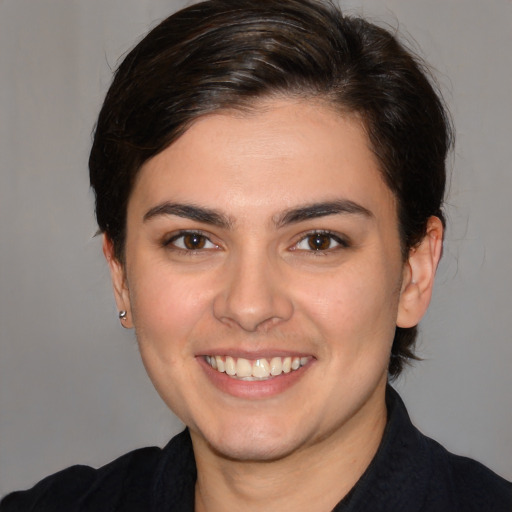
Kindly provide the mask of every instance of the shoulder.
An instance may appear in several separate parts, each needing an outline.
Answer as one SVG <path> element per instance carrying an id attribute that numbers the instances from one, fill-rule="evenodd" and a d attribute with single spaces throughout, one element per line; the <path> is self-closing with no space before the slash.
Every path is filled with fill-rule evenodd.
<path id="1" fill-rule="evenodd" d="M 0 504 L 0 512 L 111 512 L 115 511 L 130 512 L 154 510 L 175 510 L 184 511 L 193 510 L 194 487 L 196 476 L 196 470 L 192 445 L 188 429 L 173 437 L 164 449 L 155 447 L 143 448 L 131 452 L 98 469 L 85 466 L 73 466 L 46 478 L 29 490 L 10 493 Z"/>
<path id="2" fill-rule="evenodd" d="M 141 503 L 149 492 L 149 484 L 158 465 L 158 461 L 162 450 L 155 447 L 138 449 L 125 455 L 98 469 L 94 469 L 87 466 L 73 466 L 46 478 L 29 490 L 14 492 L 4 498 L 0 505 L 0 512 L 30 512 L 91 511 L 100 512 L 104 510 L 118 510 L 120 501 L 125 499 L 125 495 L 127 491 L 134 495 L 135 501 Z"/>
<path id="3" fill-rule="evenodd" d="M 420 432 L 412 423 L 403 402 L 395 390 L 389 387 L 387 391 L 388 422 L 380 448 L 373 462 L 364 485 L 365 495 L 371 492 L 379 498 L 379 503 L 386 503 L 379 510 L 385 511 L 428 512 L 512 512 L 512 484 L 494 473 L 483 465 L 471 459 L 452 454 L 438 443 Z"/>
<path id="4" fill-rule="evenodd" d="M 426 510 L 439 510 L 436 505 L 449 499 L 453 506 L 451 510 L 488 512 L 512 512 L 512 484 L 475 460 L 465 457 L 452 454 L 438 443 L 429 438 L 424 437 L 425 442 L 431 452 L 433 471 L 430 479 Z"/>

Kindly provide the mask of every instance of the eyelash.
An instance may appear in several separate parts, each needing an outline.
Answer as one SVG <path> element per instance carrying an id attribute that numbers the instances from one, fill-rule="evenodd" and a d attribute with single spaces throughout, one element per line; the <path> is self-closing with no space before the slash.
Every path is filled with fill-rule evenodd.
<path id="1" fill-rule="evenodd" d="M 315 254 L 323 254 L 341 249 L 349 248 L 351 245 L 347 239 L 329 231 L 321 230 L 316 230 L 305 234 L 292 246 L 291 250 L 309 252 Z M 204 250 L 210 250 L 220 248 L 217 244 L 213 243 L 207 235 L 200 231 L 190 231 L 184 230 L 163 241 L 163 246 L 173 250 L 191 254 L 195 254 Z M 309 242 L 315 237 L 325 237 L 324 241 L 328 241 L 330 246 L 333 241 L 336 245 L 333 247 L 322 248 L 320 247 L 312 247 Z M 201 247 L 191 248 L 186 248 L 186 237 L 191 237 L 196 239 Z M 302 242 L 308 242 L 309 249 L 299 247 Z M 178 246 L 176 242 L 183 238 L 183 247 Z M 204 247 L 209 243 L 213 247 Z"/>
<path id="2" fill-rule="evenodd" d="M 324 230 L 318 230 L 311 232 L 309 232 L 302 236 L 297 243 L 293 246 L 292 250 L 299 250 L 316 254 L 324 254 L 338 250 L 343 249 L 349 248 L 351 244 L 347 239 L 343 237 L 338 234 L 328 231 Z M 306 242 L 316 237 L 326 237 L 330 244 L 335 241 L 336 246 L 322 249 L 323 248 L 313 248 L 308 242 L 309 249 L 300 249 L 299 246 L 302 242 Z"/>
<path id="3" fill-rule="evenodd" d="M 167 239 L 163 241 L 163 246 L 172 249 L 170 250 L 180 251 L 184 253 L 194 254 L 200 252 L 204 250 L 210 250 L 215 249 L 219 247 L 217 244 L 213 243 L 207 235 L 200 231 L 196 230 L 191 231 L 183 230 Z M 179 239 L 183 238 L 183 244 L 185 245 L 185 241 L 186 237 L 195 237 L 200 240 L 203 244 L 210 244 L 213 246 L 205 248 L 204 245 L 200 247 L 194 248 L 181 247 L 175 244 Z"/>

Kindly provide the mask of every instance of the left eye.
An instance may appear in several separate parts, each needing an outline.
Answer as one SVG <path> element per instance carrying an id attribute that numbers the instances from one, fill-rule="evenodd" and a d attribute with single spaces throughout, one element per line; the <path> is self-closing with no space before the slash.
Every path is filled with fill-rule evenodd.
<path id="1" fill-rule="evenodd" d="M 308 251 L 312 251 L 319 252 L 331 250 L 341 246 L 346 247 L 347 245 L 341 238 L 331 233 L 315 232 L 317 233 L 310 233 L 300 240 L 294 247 L 294 249 Z"/>
<path id="2" fill-rule="evenodd" d="M 196 232 L 186 232 L 178 235 L 172 238 L 167 244 L 183 250 L 192 251 L 196 251 L 204 249 L 214 249 L 218 247 L 213 243 L 204 235 L 200 233 Z"/>

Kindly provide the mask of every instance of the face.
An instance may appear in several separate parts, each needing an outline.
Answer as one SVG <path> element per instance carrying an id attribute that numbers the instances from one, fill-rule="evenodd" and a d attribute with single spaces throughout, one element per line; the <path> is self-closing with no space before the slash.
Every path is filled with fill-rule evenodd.
<path id="1" fill-rule="evenodd" d="M 128 205 L 125 267 L 111 261 L 119 307 L 128 310 L 128 325 L 134 324 L 142 358 L 153 383 L 165 402 L 190 428 L 195 444 L 212 447 L 216 453 L 238 459 L 276 459 L 348 433 L 384 410 L 384 394 L 389 356 L 404 284 L 404 265 L 401 255 L 395 199 L 383 181 L 365 133 L 359 121 L 314 104 L 284 101 L 269 103 L 253 114 L 215 114 L 200 119 L 176 142 L 142 166 Z"/>

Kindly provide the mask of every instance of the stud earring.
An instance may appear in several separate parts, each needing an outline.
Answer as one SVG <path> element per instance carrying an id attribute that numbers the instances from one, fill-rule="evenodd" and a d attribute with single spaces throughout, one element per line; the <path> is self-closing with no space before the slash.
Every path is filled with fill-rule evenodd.
<path id="1" fill-rule="evenodd" d="M 122 322 L 123 321 L 127 319 L 127 312 L 126 310 L 123 310 L 119 311 L 119 318 Z"/>

